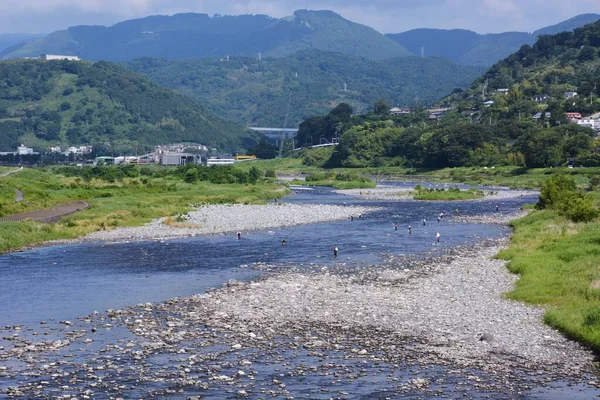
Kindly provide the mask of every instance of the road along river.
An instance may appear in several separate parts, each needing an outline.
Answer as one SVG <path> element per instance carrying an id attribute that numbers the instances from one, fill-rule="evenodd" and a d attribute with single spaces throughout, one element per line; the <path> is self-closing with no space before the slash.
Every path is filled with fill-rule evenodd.
<path id="1" fill-rule="evenodd" d="M 502 299 L 517 278 L 507 273 L 503 263 L 489 258 L 506 243 L 509 228 L 493 221 L 506 219 L 536 197 L 528 196 L 466 202 L 427 202 L 363 199 L 334 193 L 328 189 L 298 190 L 286 203 L 377 208 L 349 219 L 243 232 L 240 241 L 234 233 L 148 241 L 86 242 L 48 247 L 0 256 L 0 396 L 32 398 L 229 398 L 392 398 L 396 397 L 551 398 L 595 396 L 593 355 L 542 324 L 542 311 Z M 333 258 L 332 247 L 340 249 L 337 258 Z M 445 215 L 438 224 L 437 218 L 442 211 Z"/>

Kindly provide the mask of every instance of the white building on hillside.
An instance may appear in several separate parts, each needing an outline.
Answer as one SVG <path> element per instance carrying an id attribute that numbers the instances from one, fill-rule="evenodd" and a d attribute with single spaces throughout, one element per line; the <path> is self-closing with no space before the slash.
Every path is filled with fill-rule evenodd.
<path id="1" fill-rule="evenodd" d="M 17 149 L 17 154 L 20 155 L 29 155 L 34 154 L 33 149 L 25 146 L 22 143 Z"/>
<path id="2" fill-rule="evenodd" d="M 62 55 L 42 54 L 38 57 L 42 60 L 48 60 L 46 61 L 57 60 L 81 61 L 79 60 L 81 60 L 78 56 Z"/>

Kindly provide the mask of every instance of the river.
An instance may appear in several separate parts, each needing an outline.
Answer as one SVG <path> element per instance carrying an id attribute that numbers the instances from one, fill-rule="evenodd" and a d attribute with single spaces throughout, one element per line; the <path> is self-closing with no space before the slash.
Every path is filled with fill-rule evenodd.
<path id="1" fill-rule="evenodd" d="M 248 232 L 239 241 L 232 235 L 190 238 L 155 242 L 117 243 L 86 243 L 45 247 L 0 256 L 0 325 L 0 349 L 10 347 L 12 327 L 21 326 L 17 334 L 30 339 L 42 333 L 47 340 L 59 338 L 64 329 L 60 321 L 73 321 L 74 328 L 84 326 L 80 318 L 96 311 L 102 314 L 108 309 L 119 309 L 141 303 L 154 303 L 204 292 L 208 289 L 218 287 L 232 279 L 247 281 L 263 273 L 261 265 L 292 266 L 331 265 L 359 267 L 381 263 L 383 254 L 405 255 L 419 257 L 441 254 L 447 249 L 472 244 L 482 239 L 505 237 L 510 231 L 501 225 L 453 223 L 447 217 L 437 224 L 436 219 L 440 212 L 450 215 L 458 208 L 463 215 L 479 215 L 493 212 L 510 213 L 535 200 L 532 196 L 494 201 L 449 202 L 405 202 L 367 201 L 318 188 L 314 190 L 299 190 L 284 201 L 296 203 L 364 205 L 381 207 L 380 211 L 370 213 L 352 221 L 340 221 Z M 366 366 L 368 381 L 355 380 L 354 386 L 340 385 L 339 390 L 349 394 L 339 398 L 380 398 L 393 397 L 389 376 L 405 374 L 392 366 L 382 364 Z M 523 396 L 533 398 L 586 398 L 592 394 L 586 386 L 566 386 L 570 383 L 560 381 L 535 387 Z M 80 363 L 95 357 L 108 346 L 125 342 L 134 336 L 125 329 L 116 327 L 100 334 L 84 353 L 74 355 L 76 361 Z M 18 382 L 34 382 L 44 377 L 24 373 L 30 369 L 22 356 L 18 359 L 0 356 L 0 368 L 4 363 L 14 373 L 0 373 L 0 393 Z M 328 398 L 332 396 L 301 388 L 301 381 L 287 385 L 291 392 L 305 398 Z M 123 388 L 124 398 L 147 396 L 150 389 L 160 388 L 160 382 L 128 391 Z M 210 398 L 231 398 L 236 392 L 222 390 L 197 393 Z M 271 377 L 278 369 L 270 362 L 266 362 L 258 370 Z M 184 390 L 157 397 L 185 398 L 195 390 Z M 312 381 L 317 388 L 327 384 L 317 375 L 305 378 Z M 154 361 L 157 365 L 169 365 L 169 357 L 157 355 Z M 82 346 L 78 344 L 52 354 L 59 357 Z M 61 392 L 51 384 L 44 393 L 50 398 Z M 429 372 L 433 377 L 447 372 L 444 368 L 430 367 Z M 494 392 L 486 391 L 468 393 L 473 397 L 493 396 Z M 333 245 L 339 246 L 339 255 L 335 260 L 330 252 Z M 90 398 L 107 398 L 107 394 L 97 393 Z M 448 397 L 465 395 L 449 390 Z M 437 232 L 442 236 L 439 244 L 434 240 Z M 305 363 L 311 357 L 296 355 Z M 424 217 L 428 222 L 424 227 L 421 222 Z M 370 379 L 378 374 L 382 380 Z M 344 360 L 343 354 L 333 358 Z M 72 387 L 68 393 L 77 393 Z M 280 245 L 286 239 L 287 246 Z"/>

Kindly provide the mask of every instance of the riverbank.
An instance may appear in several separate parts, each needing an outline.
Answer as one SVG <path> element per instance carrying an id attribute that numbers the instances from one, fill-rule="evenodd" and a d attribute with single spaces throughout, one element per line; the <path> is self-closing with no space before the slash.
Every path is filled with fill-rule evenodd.
<path id="1" fill-rule="evenodd" d="M 600 254 L 598 246 L 600 242 L 600 223 L 596 221 L 585 223 L 574 223 L 559 215 L 554 211 L 545 210 L 534 212 L 522 219 L 516 220 L 511 224 L 514 230 L 510 247 L 499 254 L 500 258 L 509 261 L 508 266 L 511 271 L 520 276 L 515 288 L 507 296 L 512 299 L 534 305 L 545 307 L 544 319 L 551 326 L 555 327 L 571 338 L 592 347 L 596 352 L 600 351 L 600 271 L 598 267 L 600 260 Z"/>
<path id="2" fill-rule="evenodd" d="M 377 188 L 369 189 L 358 189 L 336 190 L 336 193 L 353 196 L 366 200 L 404 201 L 415 200 L 415 188 L 418 184 L 411 188 L 397 188 L 399 187 L 383 184 L 378 184 Z M 493 200 L 500 200 L 540 194 L 536 191 L 500 189 L 493 190 L 483 190 L 484 197 L 465 200 L 468 201 Z M 431 200 L 422 200 L 426 202 Z"/>
<path id="3" fill-rule="evenodd" d="M 241 232 L 244 236 L 248 231 L 272 228 L 280 228 L 298 225 L 346 219 L 377 210 L 373 207 L 322 205 L 279 203 L 281 204 L 255 205 L 211 205 L 203 206 L 173 219 L 160 218 L 142 226 L 121 228 L 108 231 L 99 231 L 88 234 L 76 241 L 124 241 L 161 240 L 202 235 L 233 233 Z"/>
<path id="4" fill-rule="evenodd" d="M 170 216 L 174 218 L 193 209 L 194 205 L 231 203 L 256 204 L 283 197 L 289 192 L 286 188 L 263 179 L 254 183 L 212 183 L 208 181 L 186 182 L 177 169 L 145 167 L 145 175 L 141 175 L 140 170 L 127 166 L 94 168 L 107 176 L 91 177 L 68 176 L 49 169 L 26 169 L 19 173 L 0 179 L 0 208 L 2 216 L 31 212 L 75 201 L 86 201 L 90 208 L 62 218 L 58 223 L 45 224 L 32 221 L 12 222 L 0 222 L 0 253 L 37 246 L 51 241 L 75 239 L 96 231 L 110 230 L 119 227 L 141 226 L 157 218 Z M 239 179 L 240 171 L 224 168 L 220 177 L 225 177 L 227 182 L 235 182 L 232 178 Z M 15 187 L 24 193 L 25 201 L 15 203 L 14 194 Z M 85 173 L 93 170 L 74 167 L 63 172 L 67 173 Z M 211 169 L 216 175 L 221 170 Z"/>

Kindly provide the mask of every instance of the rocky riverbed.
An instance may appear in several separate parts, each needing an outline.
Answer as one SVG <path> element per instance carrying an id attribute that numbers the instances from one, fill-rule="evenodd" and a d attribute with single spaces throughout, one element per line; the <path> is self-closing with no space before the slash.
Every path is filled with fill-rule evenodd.
<path id="1" fill-rule="evenodd" d="M 280 203 L 264 205 L 213 205 L 203 206 L 187 214 L 167 220 L 163 218 L 155 220 L 141 227 L 118 228 L 111 231 L 96 231 L 77 241 L 93 241 L 154 240 L 203 235 L 233 233 L 239 232 L 243 233 L 252 230 L 283 227 L 329 221 L 346 219 L 378 210 L 374 207 L 325 205 Z"/>
<path id="2" fill-rule="evenodd" d="M 46 398 L 144 397 L 189 396 L 260 398 L 265 397 L 355 398 L 363 390 L 369 398 L 378 392 L 399 395 L 460 397 L 473 392 L 512 399 L 531 387 L 542 387 L 559 378 L 573 383 L 590 381 L 586 374 L 593 371 L 593 354 L 542 323 L 543 310 L 504 299 L 503 294 L 511 290 L 517 278 L 507 272 L 503 261 L 491 259 L 507 242 L 493 239 L 474 246 L 455 249 L 443 256 L 429 259 L 412 259 L 390 255 L 382 266 L 352 267 L 340 263 L 330 267 L 315 265 L 292 268 L 263 265 L 252 266 L 266 272 L 261 279 L 247 283 L 231 280 L 222 288 L 190 297 L 173 299 L 160 304 L 140 304 L 131 308 L 91 314 L 75 322 L 62 321 L 61 340 L 27 340 L 17 327 L 9 327 L 2 335 L 10 338 L 9 344 L 0 349 L 0 360 L 18 360 L 26 364 L 27 380 L 6 390 L 13 397 Z M 100 331 L 126 329 L 130 336 L 90 352 L 84 348 L 92 345 Z M 0 371 L 0 377 L 20 376 L 10 365 Z"/>
<path id="3" fill-rule="evenodd" d="M 381 184 L 373 189 L 358 189 L 336 190 L 338 194 L 355 196 L 365 200 L 377 200 L 402 201 L 413 200 L 414 194 L 414 188 L 399 188 L 396 186 Z M 533 195 L 537 195 L 539 193 L 534 191 L 501 189 L 495 189 L 493 190 L 482 190 L 485 195 L 482 199 L 468 200 L 469 201 L 494 200 L 501 200 Z"/>

